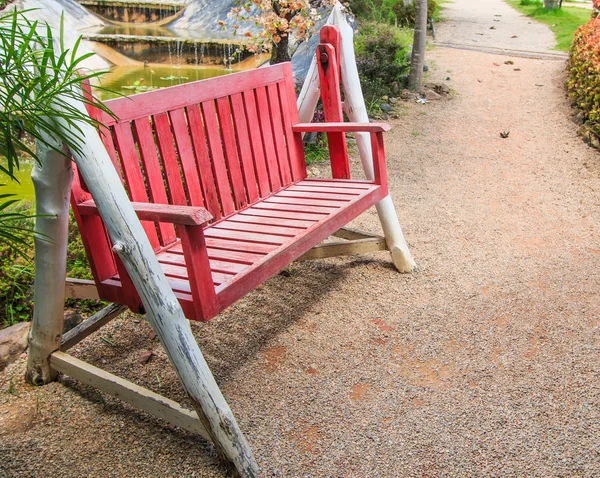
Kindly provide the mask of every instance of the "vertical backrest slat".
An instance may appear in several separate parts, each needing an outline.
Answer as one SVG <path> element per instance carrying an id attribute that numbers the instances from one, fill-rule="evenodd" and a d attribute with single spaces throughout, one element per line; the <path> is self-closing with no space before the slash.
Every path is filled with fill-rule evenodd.
<path id="1" fill-rule="evenodd" d="M 249 202 L 252 203 L 258 200 L 258 191 L 249 136 L 247 119 L 244 110 L 244 105 L 241 93 L 237 93 L 230 96 L 232 112 L 237 141 L 236 141 L 241 164 L 245 187 Z"/>
<path id="2" fill-rule="evenodd" d="M 259 193 L 261 197 L 265 197 L 270 194 L 271 190 L 266 163 L 256 103 L 255 92 L 252 90 L 243 92 L 243 98 L 249 131 L 250 136 L 251 148 L 253 155 L 255 170 L 259 188 Z"/>
<path id="3" fill-rule="evenodd" d="M 216 181 L 217 189 L 221 205 L 221 209 L 224 217 L 234 212 L 233 204 L 233 200 L 230 189 L 227 170 L 223 153 L 214 102 L 212 99 L 201 103 L 201 109 L 203 114 L 205 129 L 208 141 L 209 149 Z"/>
<path id="4" fill-rule="evenodd" d="M 266 86 L 270 110 L 270 115 L 272 126 L 276 152 L 279 166 L 279 172 L 283 186 L 288 185 L 292 182 L 290 170 L 290 165 L 285 144 L 285 136 L 282 119 L 282 108 L 280 104 L 277 84 L 273 83 Z"/>
<path id="5" fill-rule="evenodd" d="M 166 113 L 154 114 L 152 118 L 157 141 L 163 165 L 163 167 L 167 180 L 170 204 L 179 205 L 187 205 L 187 201 L 181 179 L 181 174 L 177 160 L 177 156 L 175 152 L 171 130 L 168 117 Z"/>
<path id="6" fill-rule="evenodd" d="M 190 134 L 195 155 L 196 163 L 206 206 L 208 210 L 213 216 L 217 220 L 221 218 L 221 212 L 212 169 L 209 157 L 203 123 L 201 113 L 198 105 L 192 105 L 185 108 L 188 121 Z"/>
<path id="7" fill-rule="evenodd" d="M 169 113 L 173 133 L 180 163 L 186 188 L 189 205 L 204 207 L 204 201 L 203 197 L 195 160 L 191 145 L 187 122 L 184 113 L 182 109 L 177 109 Z"/>
<path id="8" fill-rule="evenodd" d="M 229 97 L 222 97 L 217 99 L 217 111 L 221 132 L 221 136 L 224 149 L 226 162 L 228 170 L 234 202 L 234 209 L 239 210 L 247 205 L 246 197 L 240 162 L 239 161 L 235 135 L 232 123 L 232 118 L 229 100 Z"/>
<path id="9" fill-rule="evenodd" d="M 296 136 L 292 130 L 292 125 L 298 123 L 298 114 L 296 106 L 296 100 L 292 82 L 291 97 L 288 82 L 278 84 L 279 96 L 281 105 L 285 138 L 288 156 L 290 161 L 291 173 L 293 181 L 298 181 L 306 178 L 306 168 L 302 144 L 300 139 L 300 144 L 298 145 Z"/>
<path id="10" fill-rule="evenodd" d="M 151 202 L 161 204 L 168 204 L 168 200 L 166 192 L 165 185 L 158 157 L 152 129 L 148 117 L 144 117 L 133 122 L 134 130 L 143 167 L 147 180 L 148 189 Z M 158 226 L 162 245 L 165 246 L 175 242 L 176 238 L 175 230 L 173 225 L 168 223 L 158 223 Z"/>
<path id="11" fill-rule="evenodd" d="M 258 109 L 262 139 L 265 150 L 266 161 L 271 187 L 271 191 L 275 192 L 281 189 L 281 181 L 275 148 L 268 101 L 265 87 L 256 88 L 257 109 Z"/>
<path id="12" fill-rule="evenodd" d="M 149 202 L 144 179 L 140 168 L 140 164 L 132 133 L 131 123 L 127 122 L 125 123 L 117 123 L 114 127 L 114 132 L 117 149 L 118 150 L 127 186 L 131 200 L 137 202 Z M 157 250 L 160 246 L 156 230 L 155 223 L 151 221 L 142 221 L 142 225 L 153 248 Z"/>

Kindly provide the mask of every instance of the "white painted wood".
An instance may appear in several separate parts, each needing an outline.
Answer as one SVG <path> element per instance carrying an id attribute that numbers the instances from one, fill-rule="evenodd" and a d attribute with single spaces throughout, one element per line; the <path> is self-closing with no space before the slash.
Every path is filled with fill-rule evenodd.
<path id="1" fill-rule="evenodd" d="M 188 394 L 217 451 L 231 468 L 235 475 L 243 477 L 255 477 L 259 471 L 248 444 L 220 390 L 195 340 L 180 305 L 164 275 L 146 235 L 96 130 L 90 125 L 77 123 L 81 132 L 82 144 L 79 152 L 73 154 L 75 162 L 93 197 L 117 253 L 124 264 L 141 299 L 147 313 L 146 317 L 163 345 L 185 390 Z M 71 106 L 85 112 L 84 104 L 65 99 Z M 62 128 L 73 128 L 70 124 L 59 123 Z"/>
<path id="2" fill-rule="evenodd" d="M 196 433 L 210 440 L 209 435 L 195 412 L 182 407 L 176 402 L 149 390 L 80 360 L 63 352 L 57 351 L 50 358 L 51 365 L 54 370 L 69 376 L 85 384 L 98 389 L 152 415 L 191 432 Z"/>
<path id="3" fill-rule="evenodd" d="M 65 289 L 64 285 L 66 273 L 66 255 L 68 236 L 68 220 L 70 191 L 73 177 L 73 170 L 65 147 L 60 153 L 61 144 L 56 142 L 54 138 L 45 135 L 45 140 L 60 150 L 53 150 L 41 142 L 36 141 L 36 150 L 40 161 L 33 162 L 32 179 L 35 189 L 36 213 L 34 241 L 35 249 L 35 259 L 34 310 L 30 335 L 26 379 L 30 384 L 41 385 L 51 382 L 54 378 L 49 362 L 50 354 L 60 347 L 63 326 Z"/>
<path id="4" fill-rule="evenodd" d="M 320 244 L 314 247 L 301 256 L 297 261 L 302 261 L 349 255 L 361 254 L 380 251 L 387 250 L 385 238 L 381 237 L 372 237 L 344 242 L 333 242 Z"/>
<path id="5" fill-rule="evenodd" d="M 68 298 L 79 299 L 98 300 L 99 297 L 95 282 L 92 280 L 70 278 L 66 278 L 65 285 L 65 297 Z"/>
<path id="6" fill-rule="evenodd" d="M 63 353 L 75 345 L 112 320 L 127 310 L 127 306 L 119 304 L 110 304 L 63 335 L 60 349 Z"/>
<path id="7" fill-rule="evenodd" d="M 342 6 L 339 2 L 333 7 L 332 18 L 332 23 L 340 28 L 341 36 L 341 76 L 344 93 L 344 109 L 350 121 L 368 123 L 369 119 L 360 83 L 353 44 L 353 31 L 346 19 Z M 391 196 L 389 195 L 376 204 L 376 208 L 393 262 L 398 271 L 406 273 L 414 271 L 416 265 L 406 243 Z M 365 133 L 355 133 L 356 140 L 363 168 L 367 179 L 372 180 L 374 176 L 373 168 L 371 144 L 369 135 Z"/>

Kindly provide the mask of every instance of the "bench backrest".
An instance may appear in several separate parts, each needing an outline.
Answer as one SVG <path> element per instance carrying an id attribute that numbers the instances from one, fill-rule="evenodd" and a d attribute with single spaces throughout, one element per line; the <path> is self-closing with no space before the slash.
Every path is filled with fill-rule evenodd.
<path id="1" fill-rule="evenodd" d="M 181 205 L 202 206 L 209 210 L 217 221 L 307 176 L 300 137 L 292 133 L 292 125 L 299 121 L 292 72 L 289 62 L 268 67 L 214 78 L 109 101 L 105 103 L 118 119 L 91 107 L 90 114 L 102 124 L 102 139 L 132 201 Z M 102 269 L 100 261 L 108 265 L 106 273 L 99 272 L 97 279 L 103 280 L 114 267 L 106 263 L 112 254 L 105 234 L 99 240 L 98 221 L 90 220 L 89 228 L 80 222 L 81 236 L 95 236 L 82 239 L 89 245 L 88 256 L 97 256 L 96 265 Z M 143 223 L 153 247 L 157 250 L 178 240 L 172 224 Z M 73 187 L 73 205 L 92 198 L 77 177 Z"/>

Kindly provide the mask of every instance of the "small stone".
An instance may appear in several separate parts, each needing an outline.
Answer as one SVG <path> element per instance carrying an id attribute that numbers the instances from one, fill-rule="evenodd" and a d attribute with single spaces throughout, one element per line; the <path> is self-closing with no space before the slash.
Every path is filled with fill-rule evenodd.
<path id="1" fill-rule="evenodd" d="M 387 112 L 391 111 L 392 108 L 390 104 L 386 103 L 381 103 L 380 105 L 380 109 L 385 112 Z"/>
<path id="2" fill-rule="evenodd" d="M 426 100 L 431 101 L 439 100 L 443 97 L 434 91 L 428 89 L 424 91 L 423 96 Z"/>
<path id="3" fill-rule="evenodd" d="M 147 363 L 150 359 L 152 357 L 153 353 L 151 350 L 149 350 L 142 353 L 139 358 L 139 363 L 143 364 Z"/>
<path id="4" fill-rule="evenodd" d="M 450 93 L 450 89 L 445 83 L 441 82 L 432 81 L 425 84 L 424 88 L 434 91 L 440 95 L 447 95 Z"/>
<path id="5" fill-rule="evenodd" d="M 398 99 L 394 97 L 390 97 L 388 101 L 389 101 L 390 104 L 396 104 L 398 101 Z"/>
<path id="6" fill-rule="evenodd" d="M 83 320 L 82 316 L 74 309 L 69 309 L 65 311 L 64 316 L 63 329 L 63 333 L 65 333 L 79 325 Z"/>
<path id="7" fill-rule="evenodd" d="M 0 372 L 9 364 L 18 359 L 23 352 L 27 349 L 28 343 L 28 336 L 31 325 L 31 322 L 23 322 L 4 329 L 0 330 Z"/>
<path id="8" fill-rule="evenodd" d="M 400 93 L 400 98 L 404 100 L 408 100 L 410 99 L 412 94 L 410 90 L 406 89 L 403 89 Z"/>
<path id="9" fill-rule="evenodd" d="M 426 72 L 427 72 L 429 68 L 428 69 L 428 65 L 424 65 L 423 67 L 423 71 Z"/>

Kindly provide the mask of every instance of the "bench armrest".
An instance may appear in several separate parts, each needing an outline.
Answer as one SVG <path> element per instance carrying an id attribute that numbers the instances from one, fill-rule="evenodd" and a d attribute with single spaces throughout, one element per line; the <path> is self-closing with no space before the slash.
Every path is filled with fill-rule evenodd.
<path id="1" fill-rule="evenodd" d="M 171 223 L 181 225 L 196 226 L 200 226 L 205 224 L 214 217 L 203 207 L 185 206 L 137 202 L 131 202 L 132 205 L 139 219 L 142 220 Z M 89 200 L 81 203 L 77 206 L 80 214 L 85 215 L 98 215 L 98 210 L 93 200 Z"/>
<path id="2" fill-rule="evenodd" d="M 292 126 L 293 132 L 323 132 L 327 133 L 334 132 L 362 132 L 369 133 L 386 132 L 392 129 L 388 123 L 369 123 L 347 122 L 326 122 L 324 123 L 299 123 Z"/>

